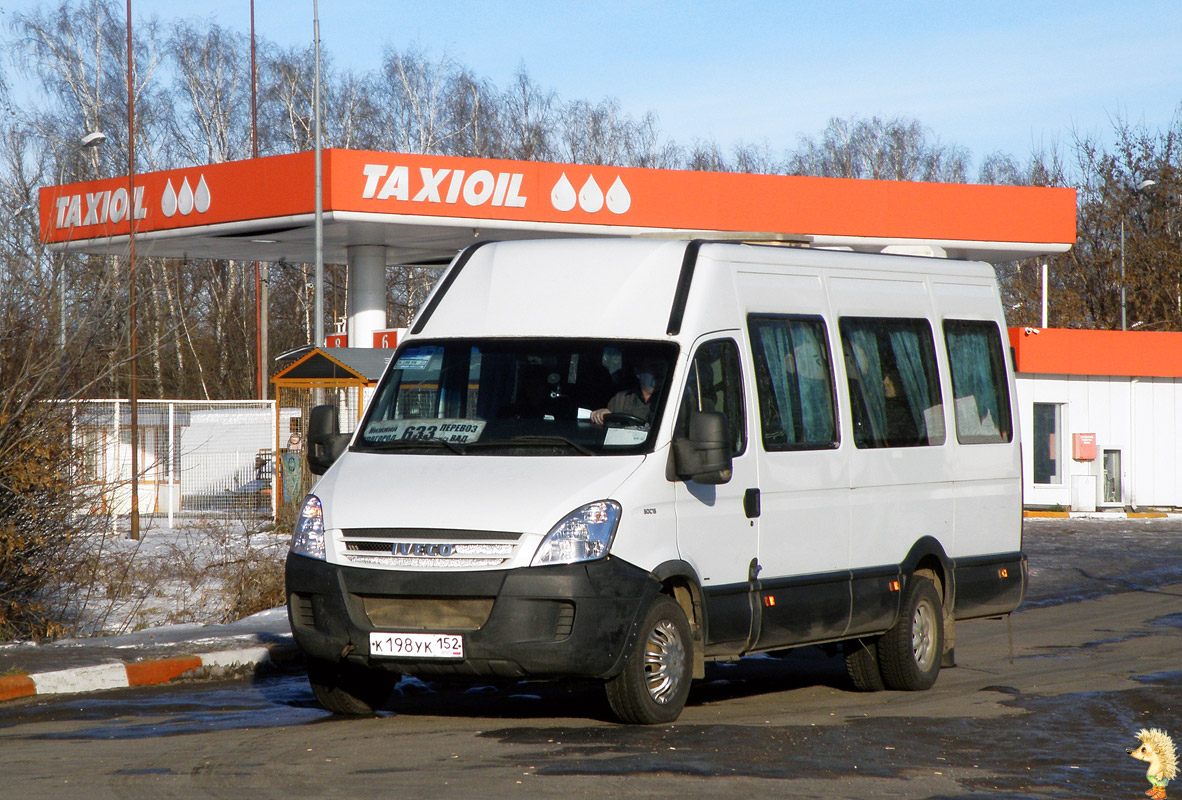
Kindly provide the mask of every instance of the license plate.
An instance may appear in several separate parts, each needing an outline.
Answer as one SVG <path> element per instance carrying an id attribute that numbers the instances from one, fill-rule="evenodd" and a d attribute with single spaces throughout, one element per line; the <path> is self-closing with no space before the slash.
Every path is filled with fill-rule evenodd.
<path id="1" fill-rule="evenodd" d="M 429 633 L 370 632 L 370 655 L 374 657 L 386 657 L 432 659 L 452 659 L 464 657 L 464 644 L 462 635 Z"/>

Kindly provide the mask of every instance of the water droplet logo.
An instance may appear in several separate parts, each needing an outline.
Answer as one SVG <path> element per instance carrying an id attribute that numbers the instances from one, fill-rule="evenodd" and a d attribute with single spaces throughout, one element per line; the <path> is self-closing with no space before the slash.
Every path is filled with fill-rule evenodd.
<path id="1" fill-rule="evenodd" d="M 563 173 L 551 192 L 551 201 L 554 208 L 559 211 L 564 212 L 572 210 L 575 206 L 577 200 L 577 196 L 573 186 L 564 173 Z"/>
<path id="2" fill-rule="evenodd" d="M 631 202 L 631 196 L 620 177 L 617 177 L 607 193 L 606 198 L 606 204 L 609 210 L 615 214 L 623 214 L 629 210 Z"/>
<path id="3" fill-rule="evenodd" d="M 193 191 L 187 177 L 183 181 L 180 191 L 178 193 L 178 210 L 181 214 L 186 216 L 192 213 L 193 209 Z"/>
<path id="4" fill-rule="evenodd" d="M 194 209 L 199 213 L 205 213 L 210 208 L 211 202 L 211 194 L 203 175 L 201 175 L 196 189 L 194 195 Z"/>
<path id="5" fill-rule="evenodd" d="M 567 212 L 575 209 L 576 205 L 583 211 L 590 214 L 598 213 L 606 207 L 611 213 L 619 215 L 627 212 L 631 206 L 631 196 L 620 176 L 616 177 L 606 195 L 593 175 L 589 175 L 576 195 L 573 185 L 564 172 L 560 177 L 551 192 L 551 201 L 554 208 L 561 212 Z"/>
<path id="6" fill-rule="evenodd" d="M 177 211 L 177 195 L 170 178 L 169 179 L 162 197 L 161 206 L 161 210 L 165 217 L 171 218 Z"/>
<path id="7" fill-rule="evenodd" d="M 604 202 L 604 196 L 602 191 L 595 181 L 593 176 L 589 176 L 579 193 L 579 204 L 582 209 L 589 213 L 595 213 L 602 209 Z"/>
<path id="8" fill-rule="evenodd" d="M 161 200 L 161 210 L 164 216 L 170 218 L 179 213 L 183 216 L 187 216 L 194 212 L 201 213 L 208 211 L 211 205 L 211 193 L 202 173 L 199 179 L 195 190 L 187 177 L 183 178 L 179 191 L 174 185 L 171 179 L 168 179 Z"/>

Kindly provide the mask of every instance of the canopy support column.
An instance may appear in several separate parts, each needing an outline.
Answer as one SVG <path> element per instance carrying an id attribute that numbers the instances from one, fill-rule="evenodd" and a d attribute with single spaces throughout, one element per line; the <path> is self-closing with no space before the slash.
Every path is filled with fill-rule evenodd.
<path id="1" fill-rule="evenodd" d="M 373 332 L 387 327 L 386 302 L 386 247 L 381 245 L 355 245 L 347 247 L 348 277 L 348 334 L 350 347 L 372 347 Z"/>

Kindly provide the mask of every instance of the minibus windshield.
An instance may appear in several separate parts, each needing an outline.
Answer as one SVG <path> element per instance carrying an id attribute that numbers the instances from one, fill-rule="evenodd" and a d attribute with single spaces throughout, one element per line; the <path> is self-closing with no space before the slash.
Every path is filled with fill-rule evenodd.
<path id="1" fill-rule="evenodd" d="M 404 452 L 464 455 L 559 455 L 582 456 L 651 452 L 668 392 L 668 383 L 678 351 L 675 344 L 664 342 L 578 339 L 451 339 L 443 340 L 414 340 L 401 347 L 369 406 L 353 448 L 373 452 Z"/>

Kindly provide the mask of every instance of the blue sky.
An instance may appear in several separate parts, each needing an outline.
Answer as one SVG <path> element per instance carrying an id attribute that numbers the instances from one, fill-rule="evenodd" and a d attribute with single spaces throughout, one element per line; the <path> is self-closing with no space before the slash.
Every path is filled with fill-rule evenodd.
<path id="1" fill-rule="evenodd" d="M 774 154 L 796 146 L 800 135 L 817 135 L 831 116 L 901 115 L 917 118 L 945 142 L 968 147 L 976 162 L 997 149 L 1024 159 L 1033 148 L 1070 140 L 1074 131 L 1107 137 L 1116 116 L 1154 129 L 1169 126 L 1182 102 L 1182 2 L 1019 1 L 921 2 L 638 2 L 599 0 L 594 3 L 545 2 L 321 0 L 321 41 L 338 68 L 371 69 L 379 63 L 384 48 L 417 46 L 436 58 L 447 55 L 503 87 L 523 65 L 538 84 L 555 90 L 565 99 L 615 97 L 632 115 L 655 111 L 663 133 L 683 144 L 699 138 L 769 144 Z M 286 47 L 311 42 L 312 0 L 255 0 L 257 34 Z M 203 0 L 185 7 L 172 0 L 133 0 L 133 15 L 208 17 L 227 27 L 249 30 L 249 0 Z M 0 0 L 5 15 L 37 5 L 31 0 Z"/>

